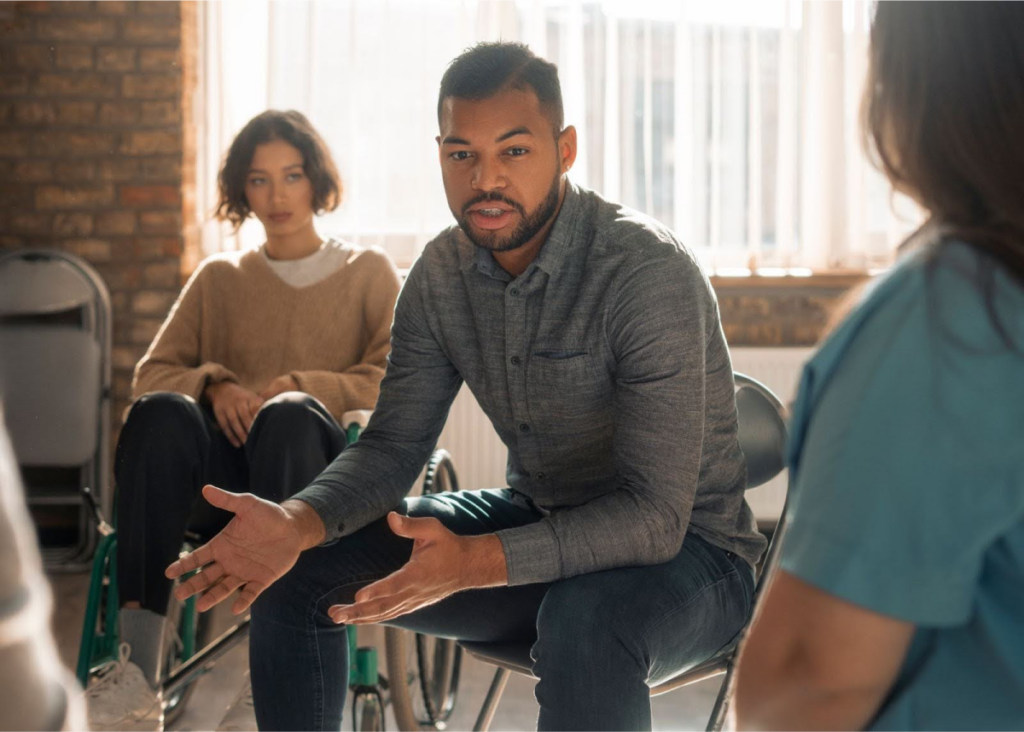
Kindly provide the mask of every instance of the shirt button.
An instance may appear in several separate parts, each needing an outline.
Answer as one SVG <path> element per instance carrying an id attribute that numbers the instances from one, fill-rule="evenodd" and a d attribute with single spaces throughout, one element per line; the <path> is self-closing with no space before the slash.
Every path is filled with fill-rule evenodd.
<path id="1" fill-rule="evenodd" d="M 521 364 L 521 358 L 518 356 L 512 356 L 510 359 L 511 364 L 517 366 Z"/>
<path id="2" fill-rule="evenodd" d="M 526 423 L 521 423 L 519 426 L 519 430 L 523 433 L 528 433 L 530 430 L 530 426 Z"/>
<path id="3" fill-rule="evenodd" d="M 512 287 L 509 291 L 510 295 L 514 297 L 519 295 L 519 289 L 516 287 Z"/>
<path id="4" fill-rule="evenodd" d="M 543 480 L 546 478 L 546 474 L 542 472 L 538 472 L 535 477 L 538 480 Z"/>

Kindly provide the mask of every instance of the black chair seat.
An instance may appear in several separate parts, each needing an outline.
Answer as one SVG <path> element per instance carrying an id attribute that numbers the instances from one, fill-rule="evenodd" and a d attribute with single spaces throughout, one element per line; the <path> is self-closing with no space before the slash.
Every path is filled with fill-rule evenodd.
<path id="1" fill-rule="evenodd" d="M 531 645 L 527 643 L 492 643 L 463 641 L 458 644 L 474 658 L 506 670 L 536 679 L 532 670 L 533 662 L 530 656 Z M 733 656 L 737 641 L 735 640 L 710 659 L 682 673 L 651 688 L 651 695 L 656 696 L 693 683 L 725 673 Z"/>
<path id="2" fill-rule="evenodd" d="M 530 656 L 531 643 L 497 643 L 473 642 L 463 641 L 458 644 L 472 656 L 480 660 L 510 671 L 535 678 L 532 670 L 533 662 Z"/>

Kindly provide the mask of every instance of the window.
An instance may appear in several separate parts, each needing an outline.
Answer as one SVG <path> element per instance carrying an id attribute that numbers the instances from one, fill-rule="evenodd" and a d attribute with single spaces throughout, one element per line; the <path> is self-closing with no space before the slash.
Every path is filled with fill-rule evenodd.
<path id="1" fill-rule="evenodd" d="M 568 123 L 576 125 L 581 145 L 572 179 L 671 225 L 714 271 L 864 269 L 888 265 L 894 246 L 919 223 L 920 215 L 906 199 L 896 196 L 861 153 L 857 113 L 867 53 L 868 2 L 804 3 L 770 0 L 706 2 L 527 0 L 350 0 L 344 3 L 232 2 L 204 3 L 200 111 L 199 209 L 213 210 L 217 167 L 233 136 L 249 118 L 267 108 L 296 108 L 307 114 L 334 151 L 347 190 L 342 208 L 322 221 L 322 231 L 386 248 L 401 265 L 408 265 L 427 241 L 452 222 L 442 189 L 435 146 L 437 85 L 450 59 L 480 40 L 519 39 L 559 66 Z M 202 224 L 204 253 L 259 244 L 262 228 L 250 221 L 237 236 L 208 220 Z"/>

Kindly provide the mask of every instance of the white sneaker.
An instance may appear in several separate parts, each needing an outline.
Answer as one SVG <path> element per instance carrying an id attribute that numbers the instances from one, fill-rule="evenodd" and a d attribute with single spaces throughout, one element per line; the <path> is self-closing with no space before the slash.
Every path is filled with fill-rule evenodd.
<path id="1" fill-rule="evenodd" d="M 231 704 L 217 728 L 217 732 L 254 732 L 258 729 L 255 718 L 251 683 L 247 673 L 242 689 Z"/>
<path id="2" fill-rule="evenodd" d="M 138 665 L 129 660 L 130 644 L 122 643 L 119 648 L 119 658 L 100 671 L 85 693 L 90 729 L 95 730 L 163 730 L 163 706 L 160 693 L 152 688 Z"/>

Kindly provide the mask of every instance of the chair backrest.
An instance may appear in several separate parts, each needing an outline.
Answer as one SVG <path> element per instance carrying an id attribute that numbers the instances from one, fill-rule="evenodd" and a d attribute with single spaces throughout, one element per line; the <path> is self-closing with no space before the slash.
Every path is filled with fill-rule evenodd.
<path id="1" fill-rule="evenodd" d="M 100 345 L 84 331 L 64 326 L 38 329 L 20 326 L 15 328 L 0 328 L 0 393 L 12 431 L 12 443 L 20 464 L 34 466 L 77 466 L 89 462 L 101 441 L 101 410 L 104 405 L 101 374 L 102 356 Z"/>
<path id="2" fill-rule="evenodd" d="M 780 473 L 785 468 L 785 448 L 787 432 L 785 421 L 785 408 L 768 387 L 754 379 L 741 373 L 735 373 L 736 400 L 738 415 L 738 439 L 747 463 L 748 489 L 764 484 Z"/>
<path id="3" fill-rule="evenodd" d="M 0 397 L 4 400 L 16 455 L 21 464 L 37 466 L 76 466 L 91 460 L 106 435 L 106 405 L 111 387 L 110 308 L 109 293 L 95 270 L 80 257 L 56 250 L 21 250 L 0 256 L 0 390 Z"/>
<path id="4" fill-rule="evenodd" d="M 0 315 L 39 315 L 52 314 L 79 308 L 92 309 L 97 299 L 99 287 L 90 267 L 78 257 L 54 250 L 24 250 L 8 253 L 0 258 Z"/>
<path id="5" fill-rule="evenodd" d="M 759 381 L 740 373 L 735 373 L 740 445 L 747 460 L 748 476 L 748 489 L 762 484 L 775 477 L 786 467 L 787 409 L 773 392 Z M 775 572 L 788 503 L 788 493 L 776 528 L 773 532 L 762 566 L 755 592 L 755 611 L 756 598 Z"/>

